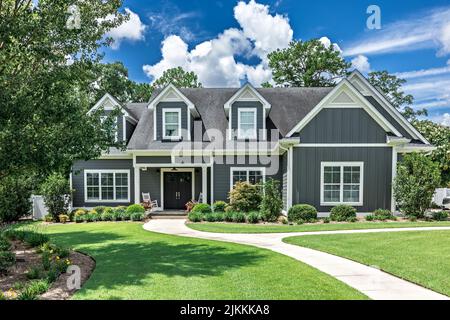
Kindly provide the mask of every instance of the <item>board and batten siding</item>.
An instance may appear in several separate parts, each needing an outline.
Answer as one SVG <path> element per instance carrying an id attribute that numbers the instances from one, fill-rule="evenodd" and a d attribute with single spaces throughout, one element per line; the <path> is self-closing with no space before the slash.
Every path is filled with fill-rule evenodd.
<path id="1" fill-rule="evenodd" d="M 124 205 L 129 205 L 134 203 L 134 175 L 133 160 L 117 160 L 110 159 L 106 160 L 97 160 L 79 161 L 75 162 L 72 168 L 72 186 L 75 191 L 73 198 L 73 207 L 85 207 L 108 206 L 112 206 L 114 207 Z M 129 170 L 130 172 L 129 176 L 130 182 L 130 203 L 122 202 L 120 203 L 116 202 L 110 203 L 106 202 L 92 203 L 93 202 L 85 203 L 84 186 L 84 170 Z"/>
<path id="2" fill-rule="evenodd" d="M 355 207 L 358 212 L 371 212 L 379 208 L 386 209 L 391 209 L 391 189 L 392 167 L 392 147 L 325 147 L 314 148 L 304 147 L 295 147 L 293 153 L 293 204 L 309 204 L 315 206 L 319 212 L 329 212 L 333 206 L 321 206 L 320 198 L 321 168 L 321 162 L 364 162 L 363 193 L 363 206 L 359 206 Z"/>
<path id="3" fill-rule="evenodd" d="M 300 139 L 301 143 L 386 143 L 386 133 L 382 127 L 363 109 L 357 108 L 327 108 L 322 110 L 300 131 Z"/>
<path id="4" fill-rule="evenodd" d="M 224 164 L 215 163 L 213 171 L 214 176 L 213 180 L 214 186 L 214 201 L 228 201 L 228 194 L 230 190 L 230 171 L 232 167 L 243 167 L 247 168 L 249 167 L 253 168 L 266 167 L 266 180 L 270 178 L 280 181 L 282 180 L 282 162 L 280 156 L 272 156 L 273 160 L 270 164 L 264 163 L 268 158 L 261 159 L 247 156 L 242 158 L 243 161 L 238 162 L 237 157 L 233 156 L 231 163 L 224 161 Z"/>
<path id="5" fill-rule="evenodd" d="M 163 140 L 163 109 L 181 109 L 181 127 L 184 135 L 188 131 L 188 110 L 187 105 L 183 102 L 160 102 L 156 107 L 156 140 Z M 184 140 L 188 137 L 183 136 Z"/>

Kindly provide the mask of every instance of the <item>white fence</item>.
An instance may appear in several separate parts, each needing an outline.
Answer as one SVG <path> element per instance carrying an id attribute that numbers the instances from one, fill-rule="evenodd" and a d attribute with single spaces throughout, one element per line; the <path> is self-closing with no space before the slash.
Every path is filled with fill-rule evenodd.
<path id="1" fill-rule="evenodd" d="M 43 197 L 38 195 L 32 195 L 32 214 L 33 220 L 38 220 L 42 219 L 48 214 L 48 210 L 44 203 Z"/>
<path id="2" fill-rule="evenodd" d="M 444 204 L 444 199 L 450 199 L 450 189 L 448 188 L 439 188 L 438 190 L 437 188 L 433 197 L 433 202 L 439 206 L 443 206 L 444 205 L 448 203 L 445 203 Z M 448 202 L 448 200 L 446 201 Z"/>

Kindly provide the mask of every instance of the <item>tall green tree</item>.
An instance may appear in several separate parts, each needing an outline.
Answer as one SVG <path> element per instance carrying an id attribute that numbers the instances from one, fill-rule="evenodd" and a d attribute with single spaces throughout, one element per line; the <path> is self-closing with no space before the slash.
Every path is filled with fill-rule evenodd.
<path id="1" fill-rule="evenodd" d="M 153 87 L 158 89 L 166 87 L 170 83 L 179 88 L 199 88 L 203 85 L 199 82 L 198 77 L 194 72 L 188 72 L 180 67 L 165 70 L 163 75 L 159 78 L 153 83 Z"/>
<path id="2" fill-rule="evenodd" d="M 401 113 L 409 120 L 413 120 L 420 116 L 427 116 L 427 109 L 415 110 L 411 107 L 414 101 L 414 96 L 407 94 L 402 90 L 402 86 L 406 83 L 406 80 L 397 77 L 384 70 L 385 71 L 380 71 L 370 72 L 368 75 L 368 81 L 385 95 L 389 100 L 394 107 L 400 110 Z"/>
<path id="3" fill-rule="evenodd" d="M 98 118 L 98 113 L 87 117 L 86 112 L 91 108 L 90 86 L 93 82 L 93 70 L 102 57 L 97 51 L 101 46 L 110 44 L 112 40 L 104 37 L 107 31 L 119 25 L 129 17 L 118 12 L 121 5 L 121 0 L 97 0 L 85 1 L 63 0 L 40 0 L 35 7 L 31 0 L 2 0 L 0 6 L 0 178 L 22 173 L 28 170 L 44 175 L 54 171 L 66 171 L 74 159 L 94 159 L 110 146 L 114 145 L 113 120 L 108 120 L 102 124 Z M 79 19 L 80 24 L 70 24 L 71 19 Z M 76 8 L 68 9 L 75 4 Z"/>
<path id="4" fill-rule="evenodd" d="M 332 46 L 326 47 L 317 39 L 306 41 L 295 41 L 291 42 L 288 48 L 276 50 L 268 55 L 269 67 L 272 69 L 273 79 L 278 86 L 304 87 L 320 87 L 333 86 L 337 80 L 346 76 L 351 64 L 345 61 L 338 50 Z"/>

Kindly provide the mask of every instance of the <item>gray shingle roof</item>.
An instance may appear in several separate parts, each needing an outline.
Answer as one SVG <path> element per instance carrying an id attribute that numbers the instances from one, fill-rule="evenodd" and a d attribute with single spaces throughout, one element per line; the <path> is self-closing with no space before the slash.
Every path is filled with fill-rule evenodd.
<path id="1" fill-rule="evenodd" d="M 140 120 L 141 117 L 144 111 L 147 109 L 148 103 L 129 103 L 123 108 L 132 115 L 136 120 Z"/>
<path id="2" fill-rule="evenodd" d="M 287 135 L 333 88 L 260 88 L 256 90 L 273 106 L 268 116 L 283 137 Z M 184 89 L 179 89 L 195 106 L 200 115 L 206 130 L 213 129 L 221 131 L 224 135 L 228 127 L 228 121 L 224 109 L 224 104 L 241 88 L 186 88 Z M 146 109 L 142 110 L 143 104 L 128 104 L 130 111 L 134 109 L 131 105 L 135 105 L 135 108 L 141 112 L 138 117 L 140 121 L 127 148 L 141 150 L 156 147 L 153 137 L 153 116 L 152 111 Z M 151 102 L 162 90 L 155 90 L 149 102 Z"/>

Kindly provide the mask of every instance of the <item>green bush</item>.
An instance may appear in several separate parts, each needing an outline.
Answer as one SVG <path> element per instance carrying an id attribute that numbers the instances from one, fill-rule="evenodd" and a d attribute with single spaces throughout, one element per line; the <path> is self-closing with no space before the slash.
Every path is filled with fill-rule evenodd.
<path id="1" fill-rule="evenodd" d="M 224 221 L 229 222 L 233 222 L 233 216 L 234 212 L 230 211 L 226 211 L 224 214 Z"/>
<path id="2" fill-rule="evenodd" d="M 326 224 L 330 223 L 331 221 L 331 219 L 327 217 L 323 219 L 323 223 Z"/>
<path id="3" fill-rule="evenodd" d="M 376 220 L 374 215 L 368 215 L 365 217 L 366 221 L 372 221 Z"/>
<path id="4" fill-rule="evenodd" d="M 351 206 L 347 205 L 339 205 L 333 208 L 332 208 L 331 212 L 330 217 L 332 221 L 347 221 L 351 218 L 355 217 L 356 219 L 356 209 Z"/>
<path id="5" fill-rule="evenodd" d="M 60 215 L 58 216 L 59 222 L 64 224 L 68 222 L 70 222 L 70 217 L 67 215 L 61 214 L 63 215 Z"/>
<path id="6" fill-rule="evenodd" d="M 223 222 L 224 220 L 224 213 L 222 212 L 216 212 L 212 214 L 215 216 L 215 221 L 218 222 Z"/>
<path id="7" fill-rule="evenodd" d="M 223 201 L 217 201 L 213 203 L 212 210 L 215 212 L 225 212 L 225 208 L 227 207 L 227 203 Z"/>
<path id="8" fill-rule="evenodd" d="M 407 216 L 414 216 L 417 218 L 423 218 L 427 209 L 430 207 L 435 190 L 440 185 L 441 177 L 441 173 L 439 169 L 439 165 L 431 160 L 428 156 L 416 153 L 405 154 L 402 161 L 398 164 L 397 174 L 394 185 L 394 195 L 398 206 L 403 213 Z"/>
<path id="9" fill-rule="evenodd" d="M 99 214 L 101 215 L 104 211 L 108 209 L 108 207 L 102 206 L 98 206 L 92 209 L 94 210 Z"/>
<path id="10" fill-rule="evenodd" d="M 203 218 L 203 215 L 199 212 L 190 212 L 188 215 L 188 217 L 189 221 L 194 222 L 201 222 Z"/>
<path id="11" fill-rule="evenodd" d="M 41 187 L 41 192 L 44 199 L 44 202 L 49 212 L 53 217 L 54 221 L 58 221 L 58 216 L 62 214 L 67 215 L 70 202 L 71 192 L 70 186 L 68 181 L 62 174 L 58 173 L 53 173 L 45 180 Z"/>
<path id="12" fill-rule="evenodd" d="M 113 219 L 113 215 L 115 214 L 111 211 L 104 211 L 101 216 L 101 220 L 104 221 L 112 221 Z"/>
<path id="13" fill-rule="evenodd" d="M 437 212 L 433 212 L 432 215 L 432 219 L 438 221 L 446 221 L 448 218 L 448 213 L 444 211 L 439 211 Z"/>
<path id="14" fill-rule="evenodd" d="M 136 212 L 132 213 L 127 211 L 120 213 L 120 217 L 122 221 L 129 221 L 131 219 L 131 215 L 135 213 L 139 213 L 144 214 L 141 212 Z"/>
<path id="15" fill-rule="evenodd" d="M 350 217 L 345 221 L 349 222 L 354 223 L 358 221 L 357 217 Z"/>
<path id="16" fill-rule="evenodd" d="M 250 184 L 247 182 L 238 182 L 229 193 L 230 205 L 234 211 L 238 211 L 245 212 L 258 211 L 262 200 L 260 187 L 255 185 Z"/>
<path id="17" fill-rule="evenodd" d="M 264 192 L 262 196 L 261 207 L 261 218 L 266 221 L 271 222 L 277 221 L 280 215 L 283 208 L 283 203 L 281 194 L 280 189 L 280 182 L 274 179 L 270 179 L 264 183 L 263 188 Z"/>
<path id="18" fill-rule="evenodd" d="M 15 254 L 11 252 L 7 251 L 0 251 L 0 274 L 2 274 L 6 273 L 7 269 L 14 265 L 16 260 L 15 258 Z"/>
<path id="19" fill-rule="evenodd" d="M 26 274 L 27 279 L 32 280 L 36 279 L 40 279 L 42 276 L 42 271 L 39 267 L 33 266 L 35 267 L 30 268 Z"/>
<path id="20" fill-rule="evenodd" d="M 214 222 L 216 221 L 216 217 L 214 213 L 207 213 L 203 215 L 203 220 L 209 222 Z"/>
<path id="21" fill-rule="evenodd" d="M 142 205 L 136 204 L 132 204 L 134 205 L 131 205 L 126 208 L 126 212 L 128 215 L 129 216 L 134 213 L 140 213 L 145 214 L 145 209 Z"/>
<path id="22" fill-rule="evenodd" d="M 242 212 L 234 212 L 233 214 L 232 221 L 236 223 L 242 223 L 246 222 L 246 217 L 244 213 Z"/>
<path id="23" fill-rule="evenodd" d="M 205 214 L 206 213 L 210 213 L 212 212 L 211 208 L 208 204 L 200 203 L 194 206 L 191 212 L 196 212 Z"/>
<path id="24" fill-rule="evenodd" d="M 288 212 L 288 217 L 289 221 L 294 222 L 299 221 L 297 220 L 309 221 L 313 219 L 317 219 L 317 212 L 316 208 L 310 205 L 306 204 L 298 204 L 291 207 Z"/>
<path id="25" fill-rule="evenodd" d="M 131 216 L 131 220 L 134 221 L 142 221 L 144 218 L 144 214 L 142 213 L 133 213 Z"/>
<path id="26" fill-rule="evenodd" d="M 45 243 L 49 242 L 49 236 L 43 232 L 39 226 L 32 226 L 26 229 L 8 229 L 3 232 L 3 236 L 9 239 L 14 240 L 19 240 L 28 244 L 33 247 L 39 247 Z"/>
<path id="27" fill-rule="evenodd" d="M 9 251 L 11 247 L 11 246 L 10 242 L 6 239 L 0 236 L 0 251 Z"/>
<path id="28" fill-rule="evenodd" d="M 85 218 L 83 217 L 86 215 L 82 215 L 78 216 L 75 216 L 74 218 L 74 222 L 77 223 L 81 223 L 85 222 Z"/>
<path id="29" fill-rule="evenodd" d="M 253 224 L 254 224 L 258 223 L 261 219 L 260 213 L 258 212 L 250 212 L 247 216 L 247 222 Z"/>
<path id="30" fill-rule="evenodd" d="M 49 289 L 50 285 L 48 281 L 46 280 L 36 280 L 38 281 L 33 281 L 27 285 L 25 289 L 19 294 L 17 299 L 20 300 L 37 300 L 39 296 L 40 295 L 44 293 Z"/>
<path id="31" fill-rule="evenodd" d="M 25 173 L 18 175 L 8 175 L 0 179 L 0 222 L 11 222 L 19 220 L 23 216 L 27 215 L 31 212 L 32 204 L 30 200 L 34 186 L 34 183 L 32 175 L 29 176 Z"/>
<path id="32" fill-rule="evenodd" d="M 394 220 L 396 219 L 392 214 L 390 210 L 382 209 L 378 209 L 374 211 L 373 214 L 375 220 L 382 220 L 380 221 L 389 220 Z"/>

